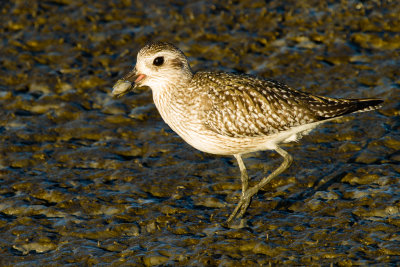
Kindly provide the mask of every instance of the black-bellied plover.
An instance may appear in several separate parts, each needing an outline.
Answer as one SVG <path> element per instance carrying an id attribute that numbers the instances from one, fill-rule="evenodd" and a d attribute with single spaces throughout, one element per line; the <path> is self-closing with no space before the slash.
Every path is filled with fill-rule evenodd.
<path id="1" fill-rule="evenodd" d="M 121 96 L 136 87 L 147 86 L 151 88 L 155 104 L 164 121 L 181 137 L 194 148 L 204 152 L 222 155 L 232 155 L 236 158 L 241 172 L 242 192 L 240 200 L 226 222 L 230 222 L 234 218 L 241 218 L 246 211 L 253 196 L 272 179 L 288 168 L 292 161 L 292 157 L 280 147 L 280 144 L 298 140 L 318 125 L 322 123 L 349 113 L 373 110 L 379 108 L 383 101 L 379 99 L 338 99 L 313 95 L 292 89 L 286 85 L 275 81 L 252 76 L 218 72 L 192 72 L 187 59 L 183 52 L 173 45 L 165 42 L 155 42 L 146 45 L 138 52 L 136 66 L 114 85 L 112 95 Z M 274 150 L 283 157 L 283 163 L 274 171 L 254 186 L 249 187 L 249 179 L 241 155 L 262 150 Z"/>

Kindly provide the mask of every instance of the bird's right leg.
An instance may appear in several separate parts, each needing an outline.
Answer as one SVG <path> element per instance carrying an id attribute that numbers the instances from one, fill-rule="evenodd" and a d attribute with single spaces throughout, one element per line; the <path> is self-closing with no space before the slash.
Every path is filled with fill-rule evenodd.
<path id="1" fill-rule="evenodd" d="M 246 206 L 246 210 L 250 203 L 250 199 L 248 202 L 244 203 L 245 192 L 247 191 L 248 187 L 248 182 L 249 180 L 246 168 L 240 154 L 235 154 L 234 156 L 236 159 L 238 163 L 240 170 L 241 174 L 242 188 L 242 193 L 241 198 L 238 204 L 228 219 L 227 222 L 230 222 L 236 215 L 240 208 L 243 208 L 244 204 Z"/>
<path id="2" fill-rule="evenodd" d="M 241 174 L 242 188 L 242 196 L 246 190 L 247 192 L 248 186 L 248 180 L 249 180 L 246 168 L 240 154 L 236 154 L 238 155 L 234 155 L 234 156 L 237 160 L 240 170 Z"/>

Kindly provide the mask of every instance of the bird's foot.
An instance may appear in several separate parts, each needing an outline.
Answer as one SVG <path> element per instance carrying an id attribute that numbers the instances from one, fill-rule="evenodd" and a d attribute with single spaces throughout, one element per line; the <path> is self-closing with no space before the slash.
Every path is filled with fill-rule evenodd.
<path id="1" fill-rule="evenodd" d="M 227 220 L 227 223 L 231 222 L 235 217 L 239 219 L 240 218 L 243 216 L 246 210 L 250 203 L 250 201 L 249 199 L 245 199 L 242 197 L 239 202 L 236 206 L 234 210 L 231 214 Z M 240 212 L 238 211 L 240 210 Z M 238 213 L 239 212 L 239 215 Z"/>
<path id="2" fill-rule="evenodd" d="M 243 192 L 240 200 L 234 210 L 231 214 L 227 220 L 227 223 L 229 223 L 235 218 L 239 219 L 242 218 L 250 204 L 252 197 L 258 190 L 255 190 L 255 188 L 251 188 Z"/>

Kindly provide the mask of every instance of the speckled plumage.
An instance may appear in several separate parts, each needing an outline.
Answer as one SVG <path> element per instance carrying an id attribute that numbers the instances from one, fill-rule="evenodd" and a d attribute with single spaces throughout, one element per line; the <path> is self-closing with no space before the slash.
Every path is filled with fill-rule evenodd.
<path id="1" fill-rule="evenodd" d="M 275 81 L 263 79 L 247 75 L 241 75 L 217 72 L 197 72 L 189 85 L 197 91 L 205 92 L 206 101 L 212 104 L 200 106 L 200 111 L 205 113 L 204 124 L 217 133 L 235 138 L 269 136 L 288 130 L 294 127 L 324 120 L 344 115 L 366 107 L 365 101 L 357 100 L 338 99 L 315 96 L 292 89 L 284 84 Z M 367 106 L 373 104 L 368 101 Z"/>
<path id="2" fill-rule="evenodd" d="M 202 151 L 215 154 L 230 155 L 235 155 L 242 173 L 242 197 L 237 207 L 228 220 L 236 216 L 240 207 L 241 211 L 237 217 L 241 217 L 249 205 L 251 197 L 267 182 L 288 167 L 291 161 L 290 155 L 279 147 L 279 144 L 297 140 L 321 123 L 346 114 L 379 108 L 383 101 L 378 99 L 337 99 L 313 95 L 292 89 L 284 84 L 274 81 L 253 76 L 216 72 L 201 72 L 193 73 L 184 54 L 172 44 L 161 42 L 156 42 L 147 45 L 140 50 L 135 68 L 116 84 L 113 91 L 113 95 L 122 95 L 135 86 L 149 86 L 152 90 L 155 104 L 165 122 L 179 135 L 192 146 Z M 247 174 L 240 155 L 246 153 L 268 149 L 275 150 L 284 157 L 284 162 L 277 170 L 254 187 L 248 189 Z"/>

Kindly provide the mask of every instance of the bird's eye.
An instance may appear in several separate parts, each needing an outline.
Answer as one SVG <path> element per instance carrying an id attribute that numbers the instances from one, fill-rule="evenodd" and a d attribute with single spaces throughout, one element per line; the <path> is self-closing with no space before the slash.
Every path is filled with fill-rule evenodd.
<path id="1" fill-rule="evenodd" d="M 161 66 L 164 62 L 164 57 L 156 57 L 153 62 L 153 65 L 157 66 Z"/>

